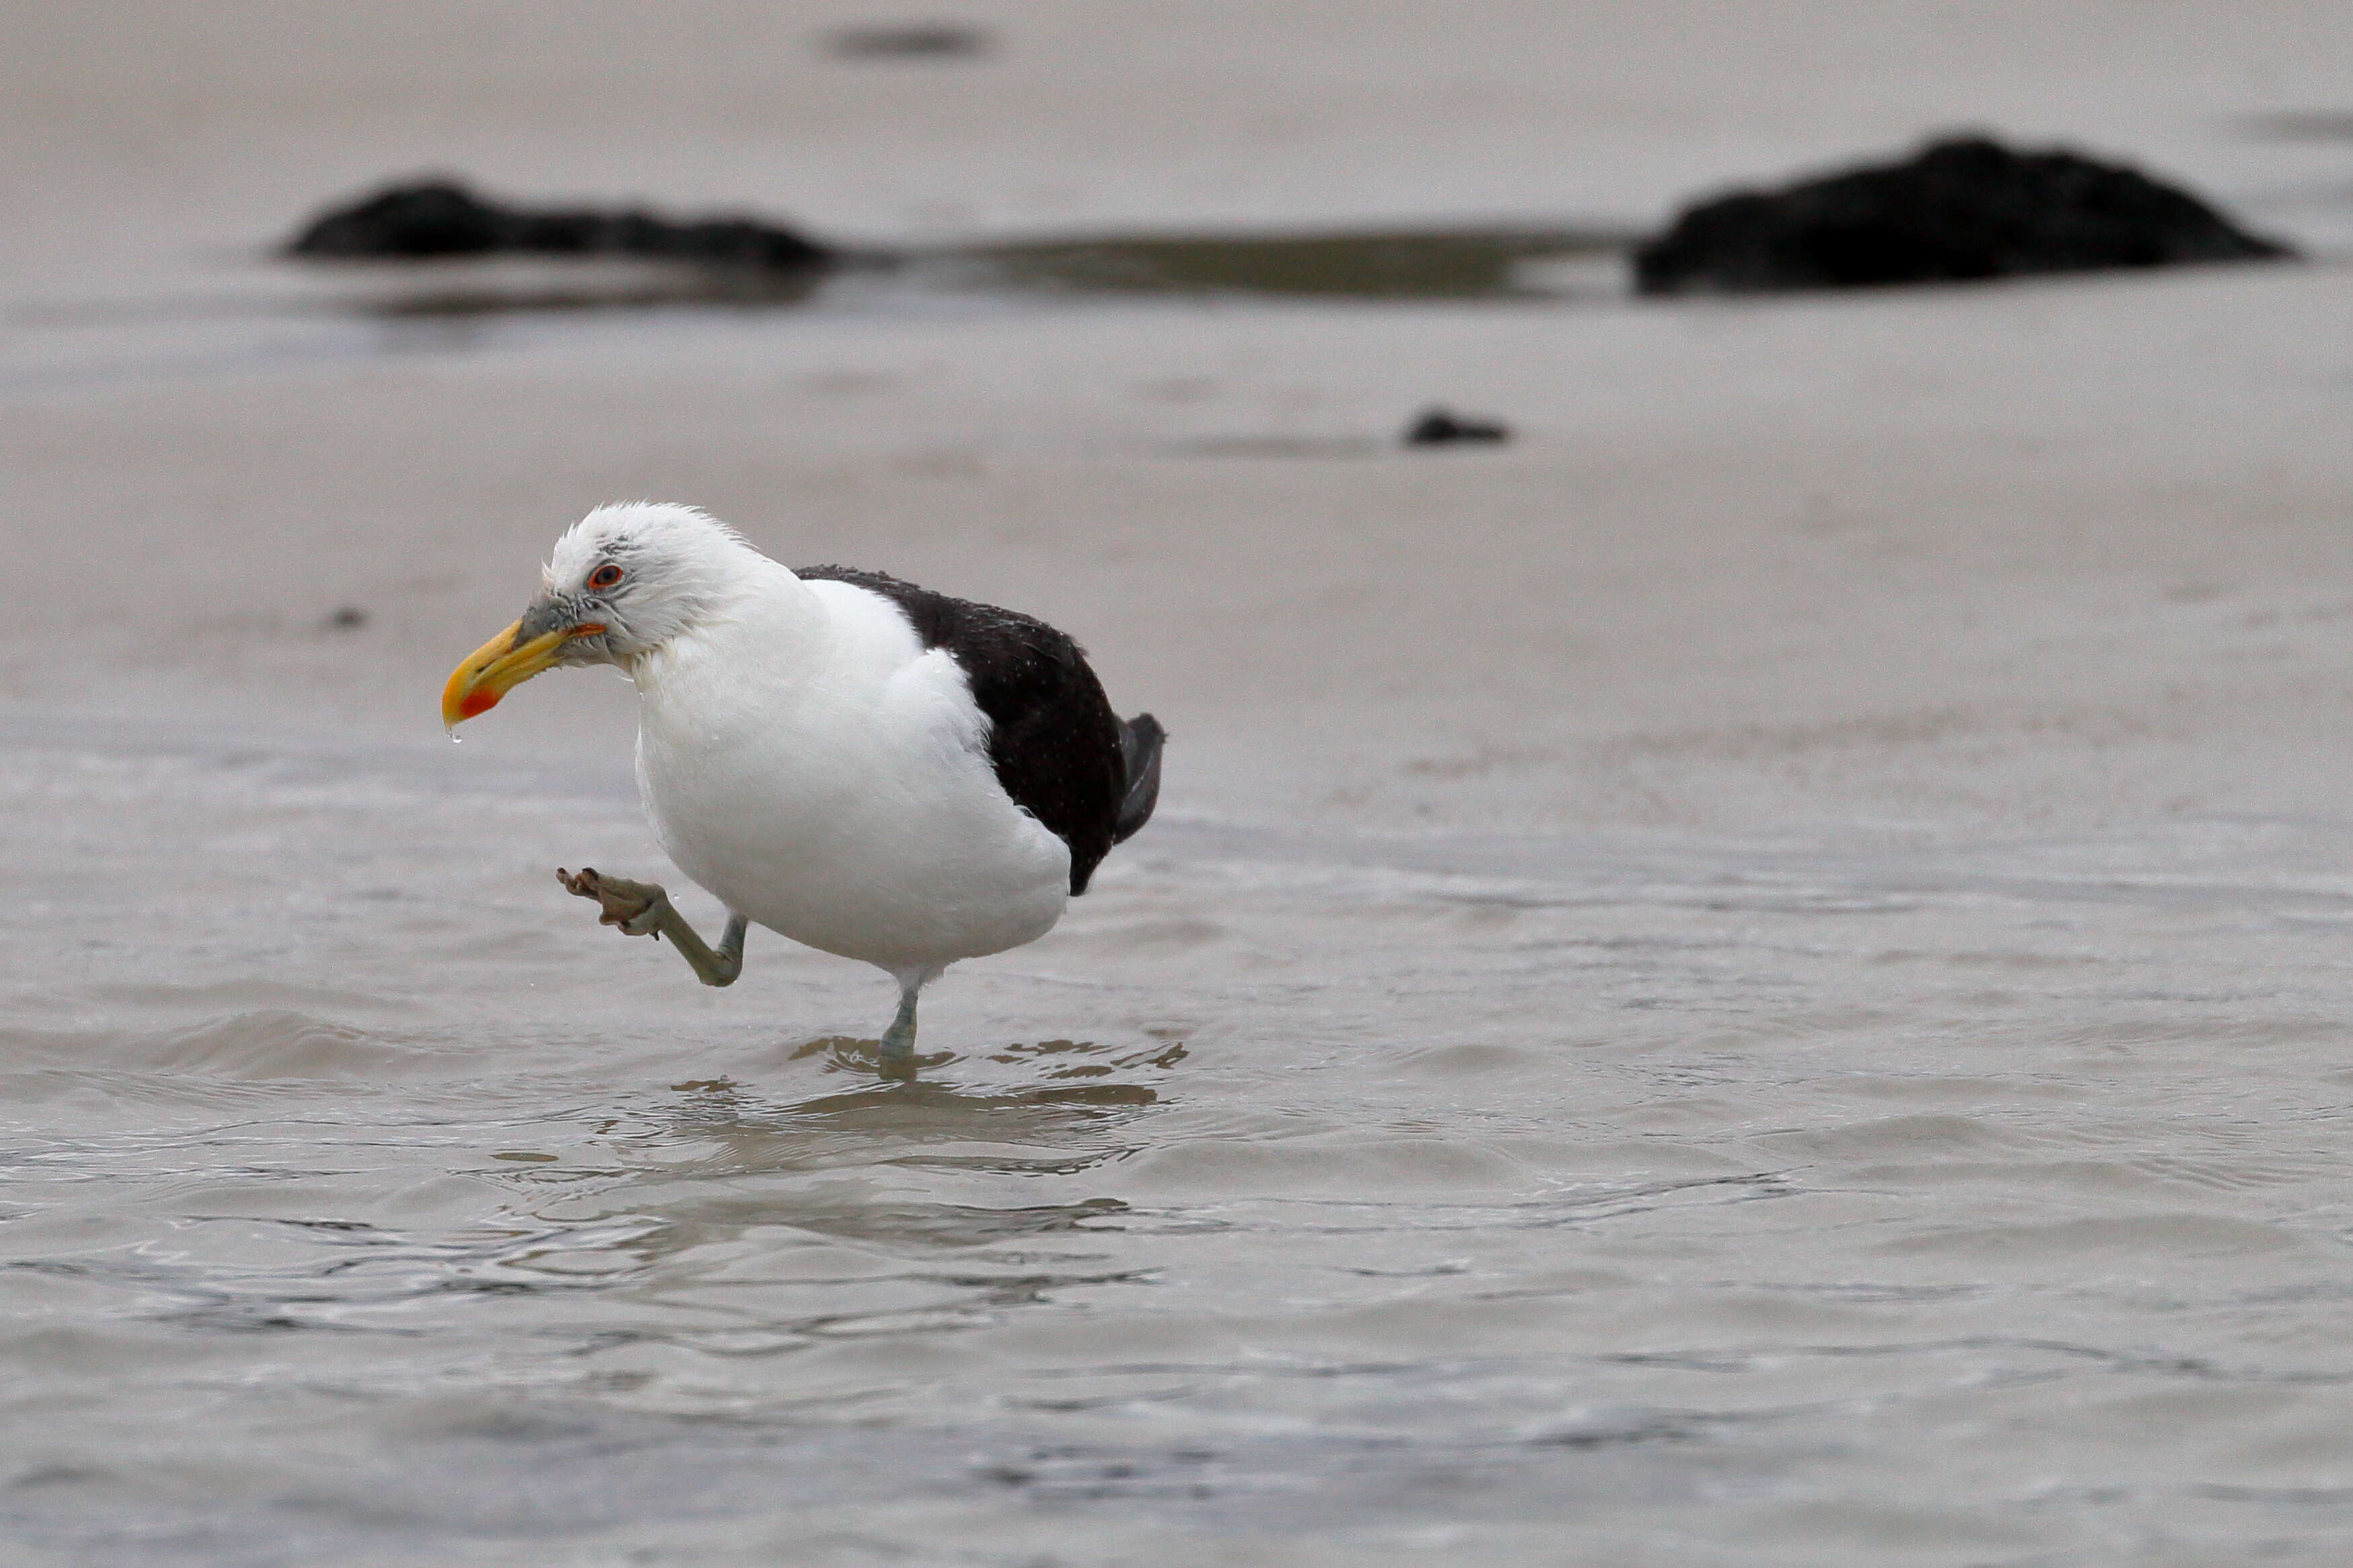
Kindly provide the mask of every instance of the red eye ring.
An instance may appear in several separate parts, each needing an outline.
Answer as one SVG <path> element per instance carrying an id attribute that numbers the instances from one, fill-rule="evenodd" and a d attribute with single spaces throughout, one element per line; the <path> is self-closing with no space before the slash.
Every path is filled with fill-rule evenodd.
<path id="1" fill-rule="evenodd" d="M 608 562 L 596 568 L 586 580 L 586 586 L 593 590 L 603 590 L 612 588 L 620 583 L 625 574 L 619 565 Z"/>

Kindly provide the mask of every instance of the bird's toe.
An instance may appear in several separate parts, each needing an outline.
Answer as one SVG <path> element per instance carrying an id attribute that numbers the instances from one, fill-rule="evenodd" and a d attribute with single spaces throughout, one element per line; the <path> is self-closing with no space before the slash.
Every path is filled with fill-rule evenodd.
<path id="1" fill-rule="evenodd" d="M 667 893 L 659 886 L 603 876 L 591 868 L 586 868 L 576 876 L 560 868 L 558 874 L 560 883 L 577 896 L 595 900 L 600 903 L 600 923 L 615 926 L 630 935 L 655 934 Z"/>

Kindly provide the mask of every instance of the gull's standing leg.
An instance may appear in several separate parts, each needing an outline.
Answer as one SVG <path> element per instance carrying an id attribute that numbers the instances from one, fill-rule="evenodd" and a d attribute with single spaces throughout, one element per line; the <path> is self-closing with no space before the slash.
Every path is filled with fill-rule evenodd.
<path id="1" fill-rule="evenodd" d="M 743 949 L 748 923 L 745 917 L 732 912 L 724 934 L 716 949 L 708 946 L 671 905 L 660 886 L 601 876 L 593 868 L 586 868 L 576 876 L 559 868 L 559 881 L 572 893 L 601 902 L 600 923 L 618 927 L 625 934 L 666 936 L 704 984 L 720 987 L 732 984 L 741 973 Z M 909 1035 L 912 1039 L 912 1012 L 909 1008 Z"/>
<path id="2" fill-rule="evenodd" d="M 916 1014 L 920 985 L 904 987 L 896 1016 L 880 1042 L 880 1070 L 882 1076 L 912 1079 L 915 1075 L 916 1066 L 913 1057 L 913 1047 L 917 1031 Z"/>

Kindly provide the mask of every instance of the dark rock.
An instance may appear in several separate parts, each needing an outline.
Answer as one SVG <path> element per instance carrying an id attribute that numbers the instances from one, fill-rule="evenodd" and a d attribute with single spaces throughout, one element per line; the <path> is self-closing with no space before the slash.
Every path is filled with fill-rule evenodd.
<path id="1" fill-rule="evenodd" d="M 1432 407 L 1417 417 L 1402 435 L 1403 444 L 1413 447 L 1472 443 L 1501 443 L 1509 439 L 1509 429 L 1500 422 L 1460 417 L 1443 407 Z"/>
<path id="2" fill-rule="evenodd" d="M 1735 292 L 1979 279 L 2029 274 L 2283 258 L 2295 254 L 2287 246 L 2246 233 L 2196 197 L 2132 169 L 2058 150 L 2018 152 L 1984 137 L 1934 142 L 1907 162 L 1861 167 L 1769 192 L 1741 191 L 1688 207 L 1668 232 L 1639 248 L 1634 260 L 1638 289 L 1644 294 Z"/>
<path id="3" fill-rule="evenodd" d="M 938 60 L 976 58 L 988 51 L 989 35 L 978 28 L 955 22 L 930 22 L 903 25 L 873 25 L 842 27 L 827 36 L 827 50 L 838 58 L 856 60 L 892 59 Z"/>
<path id="4" fill-rule="evenodd" d="M 387 188 L 354 205 L 332 211 L 312 221 L 288 247 L 290 253 L 311 256 L 423 257 L 480 254 L 501 247 L 509 221 L 506 213 L 482 203 L 462 187 L 451 183 L 427 182 Z"/>
<path id="5" fill-rule="evenodd" d="M 290 255 L 315 258 L 411 258 L 482 255 L 500 252 L 560 256 L 623 256 L 675 259 L 719 266 L 782 269 L 816 268 L 834 259 L 830 250 L 794 230 L 748 218 L 723 217 L 678 222 L 636 209 L 612 213 L 590 209 L 522 209 L 486 201 L 454 181 L 430 180 L 394 185 L 316 217 L 285 247 Z"/>

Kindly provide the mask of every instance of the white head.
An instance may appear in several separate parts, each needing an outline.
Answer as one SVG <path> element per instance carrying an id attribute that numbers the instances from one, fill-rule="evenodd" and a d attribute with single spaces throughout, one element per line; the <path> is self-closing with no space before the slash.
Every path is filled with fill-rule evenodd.
<path id="1" fill-rule="evenodd" d="M 560 664 L 628 663 L 681 633 L 731 598 L 754 563 L 767 562 L 731 528 L 698 509 L 675 503 L 637 502 L 607 505 L 591 511 L 559 539 L 543 573 L 543 593 L 522 618 L 525 637 L 563 626 L 602 626 L 603 633 L 568 639 Z"/>
<path id="2" fill-rule="evenodd" d="M 551 667 L 608 663 L 628 667 L 727 605 L 769 562 L 729 527 L 691 506 L 648 501 L 606 505 L 590 512 L 561 537 L 543 572 L 543 589 L 518 620 L 459 665 L 444 691 L 444 719 L 450 726 L 489 710 L 512 687 Z"/>

